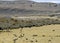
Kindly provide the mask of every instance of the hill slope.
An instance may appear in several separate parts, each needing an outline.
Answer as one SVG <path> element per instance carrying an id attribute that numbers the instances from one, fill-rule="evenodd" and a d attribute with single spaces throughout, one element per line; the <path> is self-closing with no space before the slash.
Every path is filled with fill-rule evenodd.
<path id="1" fill-rule="evenodd" d="M 9 14 L 14 15 L 12 14 L 16 15 L 15 14 L 19 15 L 28 14 L 28 15 L 31 14 L 38 14 L 36 15 L 40 14 L 44 14 L 42 15 L 49 14 L 60 13 L 60 4 L 54 3 L 45 3 L 47 2 L 43 3 L 39 3 L 31 1 L 0 1 L 0 14 Z"/>

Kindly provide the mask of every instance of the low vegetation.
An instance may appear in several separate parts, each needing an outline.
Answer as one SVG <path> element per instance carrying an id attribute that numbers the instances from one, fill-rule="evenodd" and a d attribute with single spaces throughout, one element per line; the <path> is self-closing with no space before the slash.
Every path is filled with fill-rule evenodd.
<path id="1" fill-rule="evenodd" d="M 47 25 L 56 24 L 60 24 L 60 20 L 59 19 L 47 18 L 41 18 L 33 19 L 35 18 L 31 19 L 32 18 L 24 19 L 16 19 L 9 17 L 2 17 L 4 18 L 0 18 L 0 30 L 8 29 L 6 30 L 11 29 L 20 28 L 29 27 L 30 28 L 34 26 L 37 27 Z"/>

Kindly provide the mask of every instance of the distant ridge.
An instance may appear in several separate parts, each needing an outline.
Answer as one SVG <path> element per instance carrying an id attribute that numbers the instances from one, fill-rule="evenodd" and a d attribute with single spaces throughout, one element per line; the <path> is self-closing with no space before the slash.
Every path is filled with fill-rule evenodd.
<path id="1" fill-rule="evenodd" d="M 38 16 L 38 14 L 42 15 L 43 13 L 43 15 L 47 14 L 51 14 L 60 13 L 60 4 L 48 2 L 40 2 L 40 3 L 32 1 L 0 1 L 0 14 L 11 14 L 11 15 L 15 14 L 19 15 L 20 14 L 24 15 L 22 14 L 29 14 L 27 15 L 32 14 L 37 14 Z"/>
<path id="2" fill-rule="evenodd" d="M 32 3 L 53 3 L 55 2 L 41 2 L 29 1 L 0 1 L 0 3 L 4 3 L 2 2 L 7 3 L 13 4 L 11 3 L 23 3 L 27 2 Z M 58 4 L 58 3 L 54 3 L 56 4 Z"/>

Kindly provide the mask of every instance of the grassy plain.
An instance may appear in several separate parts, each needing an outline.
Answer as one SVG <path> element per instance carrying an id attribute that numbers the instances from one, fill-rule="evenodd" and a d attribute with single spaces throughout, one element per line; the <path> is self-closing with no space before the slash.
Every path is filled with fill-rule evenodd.
<path id="1" fill-rule="evenodd" d="M 4 29 L 1 33 L 0 31 L 0 43 L 60 43 L 60 25 L 58 24 L 56 25 L 48 25 L 40 27 L 35 27 L 29 28 L 25 28 L 13 29 L 9 31 L 11 32 L 6 32 Z"/>

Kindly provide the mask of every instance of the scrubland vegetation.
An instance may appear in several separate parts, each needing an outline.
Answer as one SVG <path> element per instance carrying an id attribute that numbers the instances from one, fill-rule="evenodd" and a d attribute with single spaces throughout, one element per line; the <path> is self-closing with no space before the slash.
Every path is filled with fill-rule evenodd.
<path id="1" fill-rule="evenodd" d="M 21 1 L 13 1 L 9 2 L 11 1 L 5 2 L 7 1 L 1 1 L 0 4 L 0 43 L 60 43 L 60 4 L 54 3 L 48 3 L 50 2 L 46 3 L 45 2 L 43 3 L 39 3 L 30 1 L 22 2 L 24 1 L 19 2 Z"/>
<path id="2" fill-rule="evenodd" d="M 43 17 L 41 18 L 40 16 L 36 17 L 38 16 L 33 17 L 32 15 L 32 18 L 27 18 L 29 17 L 24 18 L 20 18 L 16 17 L 17 18 L 7 17 L 1 17 L 0 20 L 0 30 L 7 29 L 12 29 L 19 28 L 30 27 L 28 28 L 34 27 L 32 26 L 38 27 L 46 25 L 56 24 L 60 24 L 60 19 L 56 18 L 50 18 L 52 17 L 48 18 L 49 17 L 45 18 Z"/>

